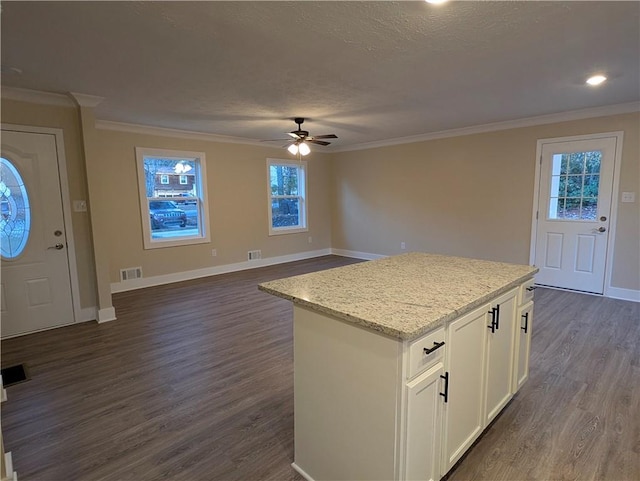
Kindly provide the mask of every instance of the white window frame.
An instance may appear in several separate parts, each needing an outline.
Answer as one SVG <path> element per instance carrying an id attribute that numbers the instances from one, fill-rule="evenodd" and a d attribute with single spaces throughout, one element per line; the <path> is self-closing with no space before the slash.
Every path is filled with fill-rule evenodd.
<path id="1" fill-rule="evenodd" d="M 143 235 L 144 249 L 149 249 L 171 247 L 206 243 L 210 243 L 210 235 L 209 216 L 207 196 L 206 157 L 204 152 L 183 151 L 140 147 L 136 147 L 136 153 L 141 220 Z M 175 160 L 190 160 L 196 163 L 195 182 L 197 196 L 198 216 L 198 234 L 162 239 L 153 239 L 149 220 L 150 216 L 148 200 L 146 193 L 146 188 L 144 168 L 144 157 L 156 157 Z M 167 200 L 166 198 L 160 199 L 158 200 Z"/>
<path id="2" fill-rule="evenodd" d="M 182 185 L 188 185 L 188 179 L 187 175 L 182 174 L 180 175 L 179 176 L 179 184 Z"/>
<path id="3" fill-rule="evenodd" d="M 169 185 L 169 175 L 167 174 L 160 174 L 160 181 L 161 185 Z"/>
<path id="4" fill-rule="evenodd" d="M 307 162 L 302 160 L 298 161 L 285 160 L 281 159 L 267 158 L 267 187 L 268 227 L 270 236 L 304 232 L 308 232 L 308 228 L 307 171 Z M 273 196 L 271 192 L 271 187 L 270 168 L 274 165 L 278 165 L 290 167 L 294 167 L 298 169 L 298 195 L 294 196 Z M 272 224 L 272 200 L 275 198 L 297 198 L 299 201 L 299 226 L 276 227 L 274 228 Z"/>

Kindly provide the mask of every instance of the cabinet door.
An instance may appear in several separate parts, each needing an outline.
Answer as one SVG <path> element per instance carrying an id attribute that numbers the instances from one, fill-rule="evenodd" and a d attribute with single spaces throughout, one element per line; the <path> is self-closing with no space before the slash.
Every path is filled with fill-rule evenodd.
<path id="1" fill-rule="evenodd" d="M 442 433 L 441 418 L 441 409 L 443 402 L 443 397 L 439 395 L 444 389 L 442 377 L 444 370 L 443 363 L 439 363 L 407 384 L 407 420 L 405 456 L 405 473 L 402 479 L 414 481 L 421 480 L 437 481 L 440 477 L 440 450 Z"/>
<path id="2" fill-rule="evenodd" d="M 487 328 L 486 388 L 484 416 L 485 426 L 497 415 L 512 397 L 513 367 L 516 319 L 517 288 L 501 296 L 491 303 L 491 307 L 489 311 L 493 310 L 494 314 L 488 313 L 489 321 L 495 320 L 494 324 L 495 328 Z"/>
<path id="3" fill-rule="evenodd" d="M 450 323 L 447 329 L 447 341 L 445 356 L 445 370 L 449 377 L 448 386 L 448 398 L 443 407 L 444 420 L 443 475 L 447 472 L 471 445 L 483 429 L 483 417 L 482 404 L 484 392 L 483 387 L 485 356 L 485 346 L 487 331 L 489 305 L 488 304 Z"/>
<path id="4" fill-rule="evenodd" d="M 533 301 L 531 301 L 518 309 L 517 322 L 519 319 L 519 328 L 516 333 L 516 341 L 515 364 L 513 386 L 513 392 L 516 393 L 528 378 L 532 323 L 533 319 Z"/>

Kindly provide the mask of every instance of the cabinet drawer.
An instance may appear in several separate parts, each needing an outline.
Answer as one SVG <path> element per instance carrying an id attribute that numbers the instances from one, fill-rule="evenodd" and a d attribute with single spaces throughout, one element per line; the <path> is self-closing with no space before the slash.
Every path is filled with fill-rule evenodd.
<path id="1" fill-rule="evenodd" d="M 533 300 L 534 294 L 534 279 L 530 279 L 521 285 L 519 293 L 518 305 L 521 306 Z"/>
<path id="2" fill-rule="evenodd" d="M 443 358 L 445 349 L 444 342 L 445 336 L 445 332 L 444 328 L 440 328 L 409 344 L 409 367 L 408 378 L 413 377 Z"/>

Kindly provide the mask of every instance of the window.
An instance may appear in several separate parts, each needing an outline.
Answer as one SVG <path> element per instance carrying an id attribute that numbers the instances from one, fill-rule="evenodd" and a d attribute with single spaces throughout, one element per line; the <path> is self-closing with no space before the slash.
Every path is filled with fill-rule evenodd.
<path id="1" fill-rule="evenodd" d="M 179 177 L 179 181 L 180 185 L 187 185 L 188 183 L 187 176 L 185 175 L 180 175 Z"/>
<path id="2" fill-rule="evenodd" d="M 136 148 L 141 214 L 145 249 L 210 242 L 206 188 L 205 154 L 201 152 L 193 152 L 140 148 Z M 180 177 L 180 183 L 169 182 L 170 177 Z M 187 185 L 182 183 L 182 177 L 191 178 Z"/>
<path id="3" fill-rule="evenodd" d="M 602 151 L 588 151 L 559 154 L 553 155 L 549 211 L 548 219 L 577 220 L 595 220 L 597 213 L 598 195 L 600 179 L 600 170 Z"/>
<path id="4" fill-rule="evenodd" d="M 29 238 L 31 224 L 29 198 L 24 181 L 16 168 L 10 161 L 4 158 L 0 158 L 0 194 L 1 210 L 0 223 L 1 245 L 1 255 L 3 259 L 12 259 L 20 255 L 26 246 Z"/>
<path id="5" fill-rule="evenodd" d="M 306 161 L 293 162 L 275 159 L 267 159 L 268 181 L 268 206 L 269 234 L 274 235 L 307 231 L 306 180 L 306 171 L 307 165 Z"/>

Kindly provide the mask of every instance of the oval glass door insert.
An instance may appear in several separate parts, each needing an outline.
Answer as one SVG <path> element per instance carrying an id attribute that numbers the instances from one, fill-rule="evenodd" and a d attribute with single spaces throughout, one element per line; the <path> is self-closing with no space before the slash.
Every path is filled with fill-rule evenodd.
<path id="1" fill-rule="evenodd" d="M 8 260 L 18 257 L 24 250 L 28 242 L 31 225 L 31 215 L 27 190 L 21 175 L 10 161 L 3 157 L 0 160 L 0 193 L 1 213 L 0 217 L 1 257 Z"/>

